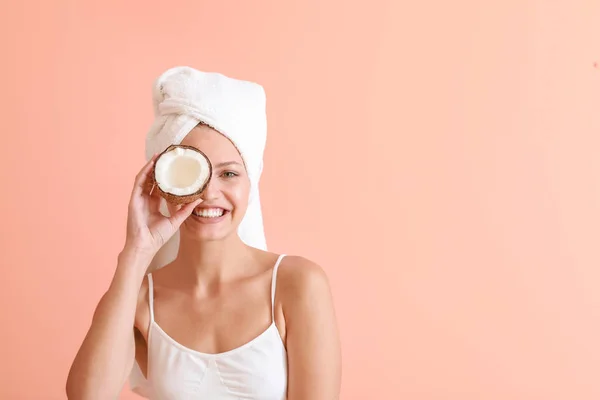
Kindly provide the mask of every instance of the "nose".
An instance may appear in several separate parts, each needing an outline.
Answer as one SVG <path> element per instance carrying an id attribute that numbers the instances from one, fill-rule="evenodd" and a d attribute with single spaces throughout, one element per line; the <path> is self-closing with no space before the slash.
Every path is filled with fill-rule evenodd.
<path id="1" fill-rule="evenodd" d="M 216 179 L 211 179 L 203 192 L 202 197 L 203 200 L 206 201 L 217 199 L 219 198 L 220 194 L 220 190 L 218 182 L 216 182 Z"/>

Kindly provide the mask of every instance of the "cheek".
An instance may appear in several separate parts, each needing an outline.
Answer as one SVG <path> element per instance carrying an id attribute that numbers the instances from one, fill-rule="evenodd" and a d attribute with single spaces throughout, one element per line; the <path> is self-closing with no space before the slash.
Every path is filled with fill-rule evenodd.
<path id="1" fill-rule="evenodd" d="M 230 187 L 230 194 L 232 202 L 234 202 L 234 206 L 239 209 L 246 209 L 248 204 L 249 196 L 249 192 L 250 186 L 248 180 L 244 181 L 240 181 Z"/>

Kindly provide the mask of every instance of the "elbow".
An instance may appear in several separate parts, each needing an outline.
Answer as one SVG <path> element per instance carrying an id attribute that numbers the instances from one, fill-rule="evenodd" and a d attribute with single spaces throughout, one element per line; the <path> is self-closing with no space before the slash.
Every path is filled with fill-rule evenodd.
<path id="1" fill-rule="evenodd" d="M 76 389 L 71 386 L 67 385 L 66 390 L 66 398 L 69 400 L 86 400 L 91 398 L 81 391 Z"/>
<path id="2" fill-rule="evenodd" d="M 65 390 L 66 392 L 67 399 L 72 400 L 85 400 L 93 398 L 86 392 L 90 392 L 86 388 L 86 380 L 77 370 L 77 365 L 72 365 L 67 378 Z"/>
<path id="3" fill-rule="evenodd" d="M 118 399 L 118 395 L 109 395 L 105 393 L 92 392 L 83 390 L 70 390 L 68 387 L 66 391 L 66 396 L 68 400 L 99 400 L 114 399 Z"/>
<path id="4" fill-rule="evenodd" d="M 86 390 L 85 385 L 80 381 L 78 382 L 70 376 L 68 377 L 66 384 L 66 396 L 68 400 L 89 400 L 93 398 L 89 390 Z"/>
<path id="5" fill-rule="evenodd" d="M 68 376 L 66 383 L 66 387 L 65 388 L 67 399 L 71 400 L 80 399 L 84 398 L 81 393 L 81 389 L 78 386 L 73 376 L 73 370 L 71 369 Z"/>
<path id="6" fill-rule="evenodd" d="M 81 387 L 79 387 L 75 384 L 68 380 L 66 386 L 66 396 L 68 400 L 80 400 L 89 399 L 92 397 L 89 397 Z"/>
<path id="7" fill-rule="evenodd" d="M 97 387 L 100 385 L 92 385 L 86 384 L 85 379 L 74 379 L 70 376 L 67 381 L 65 389 L 66 391 L 66 396 L 68 400 L 95 400 L 118 399 L 118 393 L 113 393 L 108 389 Z"/>

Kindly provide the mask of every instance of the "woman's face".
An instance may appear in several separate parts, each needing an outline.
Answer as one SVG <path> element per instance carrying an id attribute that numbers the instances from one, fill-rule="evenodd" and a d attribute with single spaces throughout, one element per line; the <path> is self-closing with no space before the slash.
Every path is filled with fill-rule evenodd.
<path id="1" fill-rule="evenodd" d="M 188 235 L 196 240 L 209 241 L 224 239 L 232 234 L 237 234 L 237 229 L 247 209 L 250 189 L 250 182 L 242 159 L 237 149 L 225 136 L 205 125 L 200 125 L 193 129 L 180 144 L 193 146 L 203 152 L 209 159 L 213 168 L 211 180 L 202 195 L 203 202 L 195 209 L 193 214 L 183 223 L 180 229 L 182 235 Z M 180 207 L 168 204 L 170 214 Z"/>

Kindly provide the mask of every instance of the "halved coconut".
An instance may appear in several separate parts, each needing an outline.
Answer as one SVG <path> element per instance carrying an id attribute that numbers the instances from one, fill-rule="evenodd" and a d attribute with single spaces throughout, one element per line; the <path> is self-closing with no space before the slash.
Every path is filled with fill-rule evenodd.
<path id="1" fill-rule="evenodd" d="M 183 204 L 190 203 L 198 199 L 210 181 L 212 174 L 212 166 L 207 156 L 195 147 L 182 145 L 172 145 L 160 154 L 156 160 L 151 174 L 149 183 L 154 190 L 158 190 L 160 195 L 169 202 L 175 204 Z"/>

